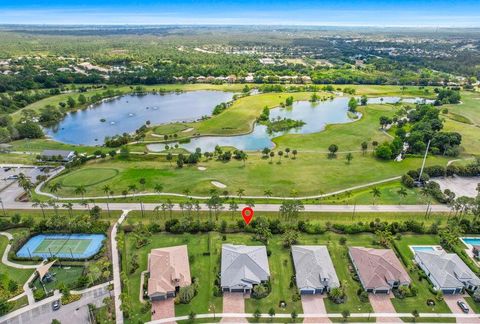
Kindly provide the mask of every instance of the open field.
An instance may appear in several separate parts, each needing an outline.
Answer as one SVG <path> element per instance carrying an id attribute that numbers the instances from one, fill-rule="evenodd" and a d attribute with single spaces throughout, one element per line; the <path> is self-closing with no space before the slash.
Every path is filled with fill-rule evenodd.
<path id="1" fill-rule="evenodd" d="M 402 175 L 408 170 L 420 168 L 421 158 L 409 158 L 401 162 L 375 160 L 371 155 L 354 154 L 354 159 L 350 165 L 345 162 L 343 154 L 338 154 L 337 159 L 329 159 L 326 154 L 304 153 L 299 153 L 296 159 L 283 158 L 281 164 L 278 164 L 278 156 L 271 165 L 268 159 L 263 159 L 257 155 L 251 155 L 243 167 L 243 162 L 233 161 L 226 163 L 213 160 L 200 162 L 207 170 L 199 171 L 196 165 L 186 166 L 181 169 L 170 165 L 163 157 L 151 155 L 141 156 L 132 155 L 126 160 L 119 159 L 99 161 L 94 161 L 82 167 L 82 176 L 86 179 L 103 179 L 103 169 L 113 169 L 118 171 L 118 175 L 110 179 L 92 184 L 87 187 L 85 197 L 104 196 L 103 187 L 108 184 L 118 196 L 131 185 L 136 185 L 138 192 L 153 192 L 153 188 L 158 184 L 163 185 L 163 192 L 181 193 L 188 188 L 192 194 L 204 195 L 209 196 L 211 189 L 216 189 L 210 181 L 217 181 L 225 184 L 229 193 L 234 194 L 241 188 L 245 190 L 245 195 L 262 196 L 265 190 L 271 190 L 274 196 L 289 196 L 292 190 L 296 190 L 299 196 L 312 195 L 317 195 Z M 57 193 L 63 197 L 75 197 L 75 186 L 79 185 L 75 173 L 66 173 L 52 180 L 50 184 L 58 182 L 64 186 Z M 430 157 L 427 161 L 427 165 L 445 165 L 448 159 L 440 157 Z M 138 183 L 143 177 L 146 181 L 145 186 Z"/>

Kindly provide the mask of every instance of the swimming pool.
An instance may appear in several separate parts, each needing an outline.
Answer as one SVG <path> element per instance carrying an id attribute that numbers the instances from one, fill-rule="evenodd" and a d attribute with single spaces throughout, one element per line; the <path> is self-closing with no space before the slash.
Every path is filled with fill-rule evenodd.
<path id="1" fill-rule="evenodd" d="M 473 246 L 478 245 L 476 246 L 480 245 L 480 237 L 465 237 L 460 239 L 466 244 L 464 245 L 469 245 Z"/>
<path id="2" fill-rule="evenodd" d="M 414 251 L 435 251 L 436 249 L 432 246 L 413 246 L 410 248 Z"/>

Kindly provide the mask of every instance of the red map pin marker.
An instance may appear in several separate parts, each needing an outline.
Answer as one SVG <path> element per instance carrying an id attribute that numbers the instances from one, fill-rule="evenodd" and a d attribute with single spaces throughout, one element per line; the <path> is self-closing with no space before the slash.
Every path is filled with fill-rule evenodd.
<path id="1" fill-rule="evenodd" d="M 241 211 L 244 220 L 247 225 L 250 223 L 253 217 L 254 213 L 253 209 L 249 207 L 245 207 L 244 209 L 243 207 L 242 213 Z"/>

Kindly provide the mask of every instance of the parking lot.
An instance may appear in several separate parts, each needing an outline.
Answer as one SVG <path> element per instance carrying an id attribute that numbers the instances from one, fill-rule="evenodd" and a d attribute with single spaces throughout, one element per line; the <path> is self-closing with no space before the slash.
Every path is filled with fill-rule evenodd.
<path id="1" fill-rule="evenodd" d="M 35 182 L 38 176 L 43 174 L 46 175 L 53 169 L 49 167 L 39 166 L 10 165 L 0 165 L 0 197 L 5 201 L 15 200 L 18 196 L 22 194 L 23 189 L 18 186 L 17 180 L 20 173 L 23 173 L 24 175 L 32 180 L 32 182 Z"/>

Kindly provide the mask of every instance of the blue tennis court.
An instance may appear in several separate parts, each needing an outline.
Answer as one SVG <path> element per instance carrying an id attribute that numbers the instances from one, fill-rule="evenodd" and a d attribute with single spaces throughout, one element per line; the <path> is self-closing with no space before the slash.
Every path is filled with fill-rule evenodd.
<path id="1" fill-rule="evenodd" d="M 55 257 L 65 259 L 87 259 L 93 256 L 99 252 L 102 246 L 106 235 L 100 234 L 42 234 L 31 237 L 16 254 L 18 257 L 29 258 L 37 257 L 46 258 L 51 258 Z"/>

